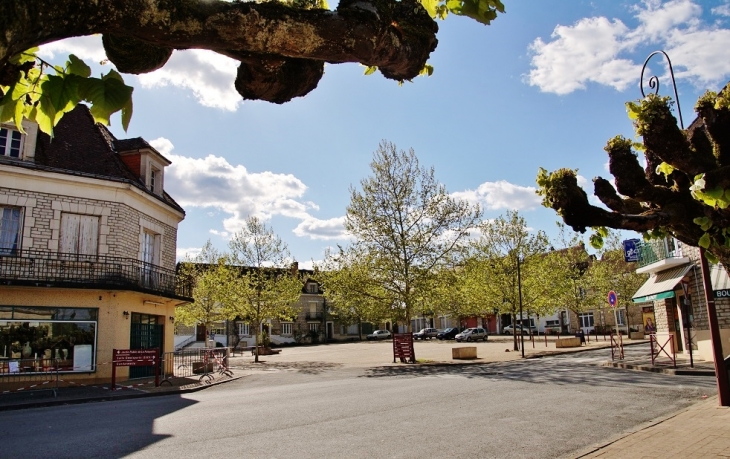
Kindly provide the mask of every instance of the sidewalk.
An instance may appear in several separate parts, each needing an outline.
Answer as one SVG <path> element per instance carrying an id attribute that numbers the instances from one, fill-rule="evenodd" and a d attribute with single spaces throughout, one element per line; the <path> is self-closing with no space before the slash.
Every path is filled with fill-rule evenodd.
<path id="1" fill-rule="evenodd" d="M 134 381 L 134 386 L 111 392 L 107 386 L 62 387 L 55 398 L 51 391 L 0 393 L 0 411 L 59 405 L 187 393 L 241 378 L 246 375 L 270 369 L 317 365 L 322 369 L 350 366 L 362 367 L 404 365 L 400 363 L 392 364 L 392 344 L 382 342 L 364 342 L 337 345 L 285 348 L 281 354 L 274 356 L 264 356 L 261 363 L 253 364 L 251 357 L 231 357 L 232 378 L 219 376 L 209 384 L 203 383 L 196 378 L 178 378 L 157 388 L 149 381 Z M 573 457 L 586 458 L 650 458 L 657 457 L 657 451 L 662 451 L 662 457 L 730 457 L 730 408 L 718 406 L 717 396 L 712 392 L 709 398 L 671 416 L 622 434 L 606 442 L 575 453 Z M 452 365 L 485 363 L 495 361 L 520 360 L 520 353 L 511 350 L 511 337 L 494 337 L 487 343 L 469 343 L 470 346 L 477 346 L 480 358 L 475 361 L 454 361 L 451 357 L 451 347 L 467 345 L 450 342 L 416 342 L 416 354 L 421 364 Z M 713 377 L 714 367 L 710 362 L 694 361 L 694 368 L 689 368 L 688 356 L 677 355 L 677 369 L 673 368 L 668 358 L 661 359 L 652 364 L 646 341 L 626 343 L 624 360 L 605 361 L 602 365 L 631 370 L 659 372 L 676 375 L 680 384 L 682 375 L 691 375 Z M 526 359 L 601 349 L 606 349 L 610 359 L 609 343 L 593 340 L 590 344 L 579 348 L 555 349 L 553 342 L 546 345 L 525 343 Z"/>

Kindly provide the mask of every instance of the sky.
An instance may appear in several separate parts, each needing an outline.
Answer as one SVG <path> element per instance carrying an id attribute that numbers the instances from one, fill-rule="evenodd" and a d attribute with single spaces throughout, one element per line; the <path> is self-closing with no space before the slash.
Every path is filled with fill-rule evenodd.
<path id="1" fill-rule="evenodd" d="M 205 50 L 176 51 L 163 69 L 142 76 L 124 75 L 126 83 L 134 86 L 134 113 L 128 132 L 124 132 L 118 115 L 112 118 L 111 130 L 117 138 L 142 137 L 173 162 L 165 171 L 165 190 L 187 211 L 178 231 L 178 258 L 195 253 L 208 240 L 221 250 L 249 215 L 261 218 L 280 236 L 301 268 L 309 268 L 324 257 L 325 248 L 349 243 L 343 224 L 351 189 L 369 175 L 373 152 L 384 139 L 404 150 L 413 148 L 422 166 L 435 168 L 435 176 L 452 194 L 480 205 L 487 220 L 517 209 L 532 230 L 557 236 L 557 213 L 541 206 L 535 181 L 539 166 L 551 171 L 563 167 L 578 169 L 580 183 L 591 197 L 593 177 L 610 178 L 604 146 L 614 135 L 635 136 L 623 104 L 640 98 L 639 80 L 644 59 L 653 51 L 664 50 L 672 60 L 685 126 L 692 122 L 694 101 L 708 89 L 719 90 L 730 78 L 730 0 L 675 0 L 667 1 L 575 0 L 533 1 L 502 0 L 507 11 L 488 26 L 454 14 L 439 23 L 438 46 L 429 59 L 435 73 L 400 85 L 378 74 L 363 76 L 365 68 L 358 64 L 327 65 L 317 88 L 306 96 L 282 105 L 242 100 L 234 88 L 236 61 Z M 42 47 L 41 56 L 61 62 L 72 52 L 89 63 L 105 60 L 100 36 L 66 39 Z M 655 55 L 645 74 L 660 76 L 660 94 L 672 95 L 665 62 Z M 109 66 L 91 65 L 96 73 L 109 70 Z"/>

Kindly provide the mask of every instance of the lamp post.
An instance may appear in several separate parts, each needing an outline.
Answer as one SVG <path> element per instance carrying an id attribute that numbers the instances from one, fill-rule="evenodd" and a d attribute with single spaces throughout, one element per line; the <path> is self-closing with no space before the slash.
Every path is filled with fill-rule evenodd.
<path id="1" fill-rule="evenodd" d="M 525 357 L 524 348 L 524 335 L 523 331 L 524 321 L 522 314 L 523 314 L 523 307 L 521 285 L 521 273 L 520 266 L 521 262 L 519 254 L 517 254 L 516 259 L 517 270 L 518 292 L 519 305 L 520 315 L 520 329 L 521 351 L 521 357 L 524 358 Z"/>

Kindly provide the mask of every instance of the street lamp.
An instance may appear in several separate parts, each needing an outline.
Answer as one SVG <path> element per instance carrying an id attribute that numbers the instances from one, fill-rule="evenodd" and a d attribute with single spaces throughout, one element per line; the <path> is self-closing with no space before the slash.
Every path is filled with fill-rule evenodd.
<path id="1" fill-rule="evenodd" d="M 521 357 L 523 358 L 525 357 L 524 348 L 524 337 L 523 328 L 524 324 L 523 313 L 523 307 L 521 287 L 521 273 L 520 266 L 521 262 L 519 254 L 517 254 L 516 259 L 517 270 L 518 292 L 519 303 L 520 315 L 520 329 L 521 351 Z"/>

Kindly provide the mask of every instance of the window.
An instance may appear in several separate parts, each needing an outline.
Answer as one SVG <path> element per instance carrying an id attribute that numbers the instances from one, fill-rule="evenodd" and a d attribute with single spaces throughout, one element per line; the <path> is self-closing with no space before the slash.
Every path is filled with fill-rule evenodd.
<path id="1" fill-rule="evenodd" d="M 624 326 L 626 325 L 626 310 L 624 309 L 619 309 L 616 311 L 618 323 L 617 325 Z"/>
<path id="2" fill-rule="evenodd" d="M 21 215 L 21 209 L 10 207 L 0 207 L 0 255 L 15 255 L 20 245 L 20 233 L 21 225 L 20 221 Z"/>
<path id="3" fill-rule="evenodd" d="M 160 185 L 159 181 L 160 177 L 160 171 L 157 169 L 151 166 L 150 171 L 150 180 L 149 187 L 152 192 L 155 193 L 159 194 L 159 192 L 158 188 Z"/>
<path id="4" fill-rule="evenodd" d="M 248 323 L 240 322 L 239 322 L 235 325 L 237 325 L 237 332 L 239 336 L 249 336 L 250 334 L 250 326 Z"/>
<path id="5" fill-rule="evenodd" d="M 593 312 L 587 312 L 585 313 L 580 313 L 579 316 L 580 323 L 582 328 L 589 328 L 594 326 L 594 319 Z"/>
<path id="6" fill-rule="evenodd" d="M 555 319 L 557 320 L 546 320 L 545 326 L 549 327 L 558 326 L 560 325 L 559 320 Z"/>
<path id="7" fill-rule="evenodd" d="M 23 135 L 18 131 L 14 129 L 0 128 L 0 155 L 15 158 L 19 158 L 22 150 L 22 145 Z"/>
<path id="8" fill-rule="evenodd" d="M 143 231 L 142 252 L 142 260 L 144 264 L 142 272 L 142 279 L 143 285 L 153 287 L 157 285 L 157 279 L 155 275 L 157 272 L 152 269 L 154 265 L 158 265 L 159 251 L 159 235 L 147 231 Z"/>
<path id="9" fill-rule="evenodd" d="M 98 309 L 92 308 L 65 308 L 25 306 L 0 307 L 0 358 L 0 383 L 4 374 L 47 371 L 52 367 L 64 372 L 87 372 L 96 370 L 95 356 L 96 352 Z"/>
<path id="10" fill-rule="evenodd" d="M 318 287 L 317 283 L 313 282 L 310 282 L 306 284 L 306 292 L 312 294 L 317 294 L 318 292 Z"/>
<path id="11" fill-rule="evenodd" d="M 63 213 L 61 219 L 61 231 L 60 252 L 64 254 L 97 256 L 99 220 L 97 216 Z"/>
<path id="12" fill-rule="evenodd" d="M 311 331 L 318 332 L 320 323 L 310 323 L 309 326 L 309 330 Z"/>
<path id="13" fill-rule="evenodd" d="M 283 323 L 281 324 L 282 330 L 282 335 L 292 335 L 293 328 L 293 324 L 291 323 Z"/>

